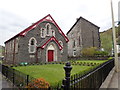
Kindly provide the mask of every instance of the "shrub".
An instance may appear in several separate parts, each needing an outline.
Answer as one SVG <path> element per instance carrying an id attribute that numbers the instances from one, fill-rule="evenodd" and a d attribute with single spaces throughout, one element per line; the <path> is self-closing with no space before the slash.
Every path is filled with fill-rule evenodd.
<path id="1" fill-rule="evenodd" d="M 47 82 L 42 78 L 37 78 L 39 79 L 34 79 L 33 81 L 28 84 L 27 88 L 37 88 L 35 87 L 40 88 L 49 88 L 50 84 Z"/>
<path id="2" fill-rule="evenodd" d="M 96 47 L 92 47 L 88 48 L 84 48 L 81 52 L 82 56 L 94 56 L 95 53 L 97 49 Z"/>
<path id="3" fill-rule="evenodd" d="M 97 56 L 108 56 L 108 52 L 104 51 L 96 51 L 94 54 Z"/>
<path id="4" fill-rule="evenodd" d="M 118 56 L 120 56 L 120 53 L 118 53 Z"/>
<path id="5" fill-rule="evenodd" d="M 113 58 L 113 57 L 109 57 L 108 60 L 114 59 Z"/>

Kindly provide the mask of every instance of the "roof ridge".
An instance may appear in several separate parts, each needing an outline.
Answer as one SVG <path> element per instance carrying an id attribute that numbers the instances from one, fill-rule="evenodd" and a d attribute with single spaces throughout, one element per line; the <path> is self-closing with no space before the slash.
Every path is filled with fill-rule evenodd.
<path id="1" fill-rule="evenodd" d="M 81 16 L 80 16 L 73 25 L 70 29 L 66 34 L 68 34 L 78 22 L 81 18 L 95 26 L 99 28 L 101 27 L 99 27 L 86 19 Z"/>
<path id="2" fill-rule="evenodd" d="M 55 21 L 49 13 L 48 15 L 47 15 L 38 21 L 28 27 L 16 35 L 11 38 L 4 43 L 6 43 L 15 38 L 16 37 L 20 36 L 24 36 L 28 33 L 27 32 L 36 27 L 39 23 L 43 21 L 48 17 L 50 17 L 59 30 L 59 31 L 64 37 L 67 43 L 69 40 L 68 39 L 62 31 Z"/>

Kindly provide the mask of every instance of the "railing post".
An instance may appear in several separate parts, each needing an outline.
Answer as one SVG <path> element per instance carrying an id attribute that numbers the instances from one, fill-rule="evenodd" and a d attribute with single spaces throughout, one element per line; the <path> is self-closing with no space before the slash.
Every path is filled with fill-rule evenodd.
<path id="1" fill-rule="evenodd" d="M 72 69 L 72 67 L 70 63 L 71 62 L 67 62 L 64 67 L 65 73 L 65 80 L 64 78 L 62 86 L 64 90 L 70 90 L 70 73 Z"/>
<path id="2" fill-rule="evenodd" d="M 29 80 L 29 75 L 27 75 L 27 81 L 26 79 L 27 83 L 27 87 L 28 86 Z"/>

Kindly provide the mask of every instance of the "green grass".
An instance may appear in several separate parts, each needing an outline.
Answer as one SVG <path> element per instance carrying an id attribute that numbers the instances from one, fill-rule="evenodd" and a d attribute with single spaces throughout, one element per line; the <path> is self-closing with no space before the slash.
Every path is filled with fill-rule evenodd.
<path id="1" fill-rule="evenodd" d="M 66 65 L 60 64 L 48 64 L 46 65 L 32 65 L 24 66 L 12 67 L 15 69 L 21 72 L 31 76 L 35 78 L 43 78 L 50 83 L 51 86 L 55 86 L 56 85 L 63 80 L 65 76 L 64 77 L 65 73 L 63 67 Z M 84 66 L 76 65 L 72 65 L 72 69 L 71 74 L 72 75 L 79 73 L 83 73 L 83 72 L 91 70 L 94 66 Z M 78 60 L 75 62 L 87 62 L 91 63 L 92 62 L 99 63 L 99 64 L 104 62 L 108 60 L 102 60 L 104 61 L 100 60 Z"/>
<path id="2" fill-rule="evenodd" d="M 64 80 L 65 75 L 64 77 L 64 68 L 63 70 L 64 65 L 60 64 L 49 64 L 47 65 L 39 65 L 27 66 L 23 66 L 13 67 L 14 69 L 19 70 L 19 71 L 31 76 L 35 78 L 43 78 L 51 84 L 49 85 L 53 85 L 53 86 L 57 83 L 61 81 L 63 78 Z M 88 70 L 92 68 L 91 66 L 86 66 L 72 65 L 73 68 L 71 72 L 71 75 L 75 75 L 74 74 L 82 72 Z"/>

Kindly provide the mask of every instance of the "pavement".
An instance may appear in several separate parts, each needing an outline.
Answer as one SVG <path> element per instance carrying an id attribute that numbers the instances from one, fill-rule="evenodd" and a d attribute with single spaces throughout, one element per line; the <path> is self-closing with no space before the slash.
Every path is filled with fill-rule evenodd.
<path id="1" fill-rule="evenodd" d="M 7 89 L 11 90 L 9 89 L 13 90 L 12 89 L 17 87 L 13 86 L 12 82 L 11 82 L 8 80 L 7 79 L 3 74 L 2 76 L 1 70 L 2 72 L 1 64 L 0 66 L 0 90 L 7 90 L 5 89 L 9 90 Z"/>
<path id="2" fill-rule="evenodd" d="M 118 80 L 118 73 L 115 72 L 113 76 L 109 85 L 108 88 L 118 88 L 118 83 L 119 85 Z"/>
<path id="3" fill-rule="evenodd" d="M 107 88 L 113 88 L 117 90 L 120 90 L 120 82 L 119 84 L 120 80 L 120 72 L 116 73 L 118 72 L 114 72 L 114 73 L 109 84 Z"/>
<path id="4" fill-rule="evenodd" d="M 113 68 L 109 74 L 106 79 L 103 83 L 100 88 L 106 88 L 106 90 L 120 90 L 120 56 L 118 59 L 119 71 L 117 72 L 115 71 L 115 67 Z"/>

